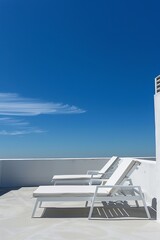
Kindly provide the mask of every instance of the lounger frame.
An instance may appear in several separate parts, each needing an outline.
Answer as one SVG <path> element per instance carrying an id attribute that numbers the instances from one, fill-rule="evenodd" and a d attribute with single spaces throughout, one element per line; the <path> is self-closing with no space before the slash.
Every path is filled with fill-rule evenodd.
<path id="1" fill-rule="evenodd" d="M 88 202 L 92 203 L 91 204 L 88 219 L 92 219 L 92 213 L 96 202 L 108 202 L 113 201 L 111 202 L 122 201 L 134 201 L 138 207 L 138 201 L 142 201 L 144 207 L 146 212 L 147 217 L 150 219 L 151 218 L 146 204 L 145 199 L 140 186 L 134 186 L 130 177 L 133 171 L 138 168 L 141 163 L 137 161 L 131 159 L 127 162 L 122 162 L 116 170 L 109 180 L 101 179 L 101 185 L 93 186 L 85 186 L 85 192 L 84 187 L 80 186 L 77 186 L 75 191 L 71 186 L 50 186 L 52 190 L 48 190 L 44 185 L 45 191 L 44 189 L 35 191 L 34 195 L 37 199 L 33 210 L 32 217 L 35 217 L 35 212 L 38 206 L 41 207 L 43 202 L 57 202 L 61 201 L 65 202 L 80 201 L 85 201 L 87 206 Z M 63 191 L 60 189 L 66 189 Z"/>
<path id="2" fill-rule="evenodd" d="M 120 185 L 108 186 L 102 185 L 98 185 L 97 187 L 96 185 L 95 193 L 91 196 L 86 196 L 82 194 L 82 196 L 61 197 L 37 197 L 37 198 L 33 211 L 32 216 L 34 218 L 37 207 L 42 207 L 42 203 L 45 202 L 57 202 L 61 201 L 66 202 L 80 201 L 91 202 L 90 210 L 89 212 L 88 219 L 92 219 L 92 215 L 95 204 L 95 203 L 100 202 L 105 202 L 130 201 L 142 201 L 146 214 L 147 218 L 151 220 L 151 217 L 143 194 L 140 186 L 134 186 L 132 185 L 128 186 Z M 102 188 L 111 188 L 114 190 L 114 194 L 110 195 L 99 194 L 99 189 Z M 124 194 L 125 191 L 129 192 L 129 194 Z"/>

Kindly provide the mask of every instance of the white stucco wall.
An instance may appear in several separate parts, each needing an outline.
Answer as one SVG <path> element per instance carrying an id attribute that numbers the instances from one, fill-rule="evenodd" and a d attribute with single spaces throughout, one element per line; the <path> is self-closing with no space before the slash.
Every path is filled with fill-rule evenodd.
<path id="1" fill-rule="evenodd" d="M 157 189 L 156 193 L 157 197 L 157 220 L 160 220 L 160 93 L 156 93 L 154 97 L 154 101 L 155 115 L 155 129 L 156 145 L 156 177 L 157 177 L 156 181 Z"/>
<path id="2" fill-rule="evenodd" d="M 156 170 L 156 162 L 154 161 L 142 160 L 136 159 L 138 160 L 142 163 L 141 164 L 138 169 L 139 170 L 134 171 L 132 175 L 132 180 L 134 185 L 138 185 L 141 186 L 142 189 L 145 196 L 145 198 L 148 204 L 154 205 L 155 203 L 156 195 L 156 188 L 157 190 L 156 181 L 156 176 L 155 178 Z M 154 207 L 156 206 L 152 206 Z"/>

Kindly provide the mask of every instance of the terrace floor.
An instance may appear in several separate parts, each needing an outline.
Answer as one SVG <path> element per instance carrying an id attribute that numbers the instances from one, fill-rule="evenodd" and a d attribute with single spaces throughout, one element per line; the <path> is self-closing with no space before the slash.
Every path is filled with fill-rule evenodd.
<path id="1" fill-rule="evenodd" d="M 119 204 L 115 205 L 111 204 L 107 205 L 100 205 L 94 209 L 93 217 L 99 218 L 98 219 L 90 220 L 87 219 L 89 208 L 85 208 L 83 202 L 63 203 L 57 203 L 46 205 L 47 207 L 42 215 L 42 209 L 38 209 L 35 216 L 43 216 L 39 217 L 31 218 L 33 207 L 36 200 L 32 198 L 32 194 L 36 187 L 25 187 L 12 190 L 6 189 L 0 190 L 0 235 L 2 240 L 41 240 L 45 239 L 60 240 L 70 240 L 74 239 L 79 240 L 85 240 L 96 239 L 100 240 L 104 239 L 119 240 L 125 239 L 130 240 L 140 239 L 151 240 L 149 239 L 160 240 L 160 223 L 156 221 L 155 210 L 154 212 L 151 208 L 150 211 L 152 218 L 151 220 L 145 219 L 145 213 L 142 207 L 137 208 Z M 128 215 L 131 219 L 127 219 Z"/>

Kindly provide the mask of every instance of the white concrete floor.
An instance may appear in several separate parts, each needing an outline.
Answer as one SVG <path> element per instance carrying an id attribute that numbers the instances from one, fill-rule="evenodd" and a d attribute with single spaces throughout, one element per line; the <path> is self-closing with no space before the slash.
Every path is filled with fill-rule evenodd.
<path id="1" fill-rule="evenodd" d="M 0 239 L 7 240 L 46 240 L 50 239 L 55 240 L 70 240 L 74 239 L 79 240 L 103 240 L 125 240 L 123 239 L 132 240 L 139 239 L 152 240 L 150 239 L 159 240 L 160 238 L 160 224 L 155 220 L 155 214 L 153 210 L 152 213 L 153 220 L 135 219 L 130 220 L 126 219 L 115 219 L 112 213 L 113 206 L 108 207 L 104 215 L 102 207 L 95 209 L 94 214 L 97 217 L 99 213 L 102 213 L 99 220 L 88 220 L 87 217 L 89 209 L 84 207 L 84 203 L 67 203 L 67 207 L 62 203 L 58 203 L 51 208 L 47 208 L 42 217 L 43 218 L 31 218 L 33 207 L 36 200 L 32 198 L 32 194 L 35 188 L 21 188 L 17 190 L 12 190 L 0 196 Z M 144 209 L 140 208 L 139 209 L 133 208 L 126 208 L 126 212 L 132 217 L 145 217 Z M 42 209 L 39 209 L 36 213 L 38 217 L 42 213 Z M 121 207 L 118 209 L 122 210 Z M 125 217 L 124 211 L 123 213 Z"/>

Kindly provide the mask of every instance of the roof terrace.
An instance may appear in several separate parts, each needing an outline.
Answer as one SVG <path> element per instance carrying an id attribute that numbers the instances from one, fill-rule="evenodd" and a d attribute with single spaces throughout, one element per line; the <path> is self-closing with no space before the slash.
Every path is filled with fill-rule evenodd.
<path id="1" fill-rule="evenodd" d="M 132 178 L 134 185 L 140 185 L 143 189 L 152 219 L 150 220 L 146 219 L 145 211 L 143 207 L 136 208 L 131 205 L 118 203 L 116 205 L 111 203 L 107 204 L 103 203 L 95 207 L 93 214 L 98 220 L 88 220 L 89 207 L 85 207 L 85 203 L 79 202 L 66 203 L 62 202 L 46 203 L 46 209 L 42 214 L 42 209 L 38 209 L 37 215 L 42 217 L 31 218 L 32 211 L 34 206 L 35 200 L 32 196 L 34 190 L 40 185 L 51 184 L 52 174 L 84 173 L 89 169 L 99 169 L 105 163 L 107 158 L 92 158 L 81 159 L 16 159 L 0 160 L 0 186 L 0 233 L 4 240 L 14 239 L 18 240 L 27 239 L 76 239 L 119 239 L 149 239 L 153 238 L 158 240 L 160 235 L 160 226 L 158 221 L 156 221 L 156 203 L 155 199 L 156 193 L 156 184 L 152 181 L 155 174 L 156 166 L 155 159 L 140 159 L 141 165 L 139 169 L 133 173 Z"/>

